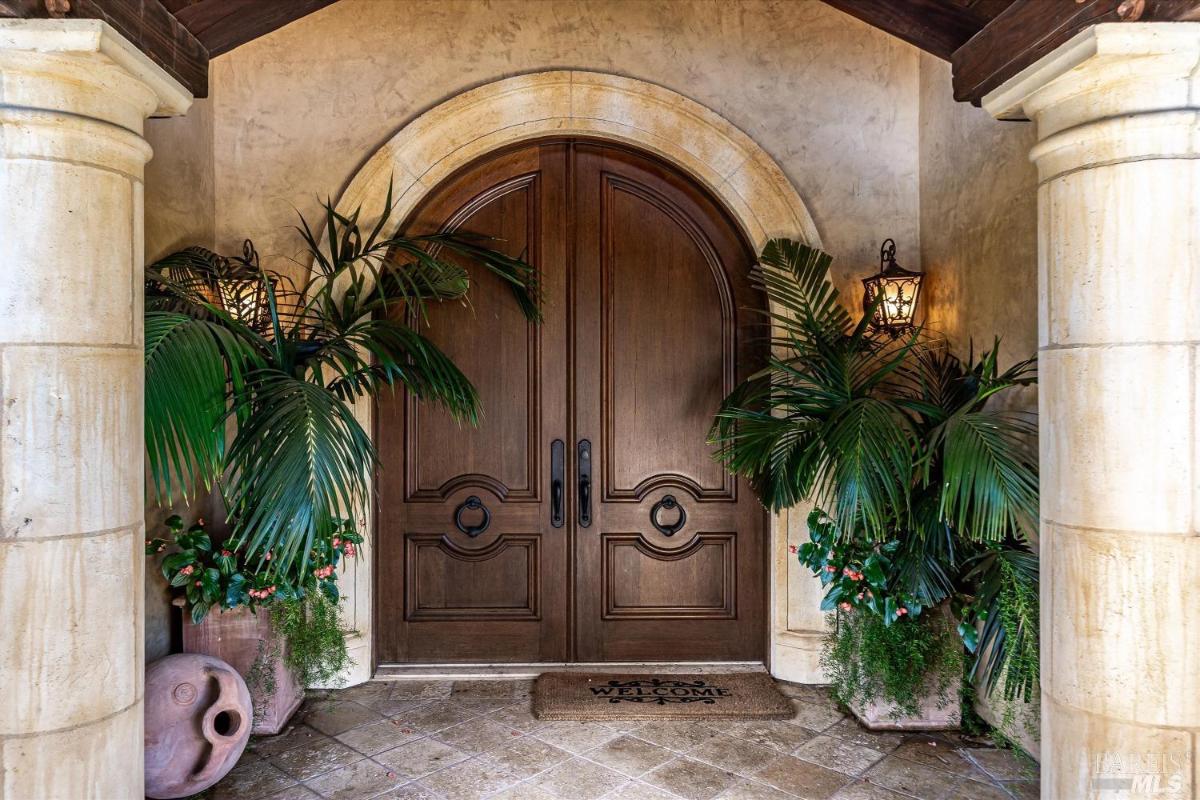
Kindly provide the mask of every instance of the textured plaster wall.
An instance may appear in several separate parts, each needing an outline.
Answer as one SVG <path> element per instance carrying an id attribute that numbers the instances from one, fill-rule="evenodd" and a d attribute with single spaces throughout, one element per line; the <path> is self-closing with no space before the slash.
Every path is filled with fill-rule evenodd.
<path id="1" fill-rule="evenodd" d="M 1037 137 L 1032 123 L 995 121 L 985 110 L 952 100 L 950 64 L 924 52 L 920 56 L 920 262 L 928 277 L 923 304 L 928 325 L 945 333 L 963 358 L 972 340 L 977 351 L 991 348 L 994 335 L 1001 336 L 1002 367 L 1037 353 L 1037 172 L 1028 155 Z M 1009 401 L 1016 406 L 1036 411 L 1036 388 L 1014 392 Z"/>
<path id="2" fill-rule="evenodd" d="M 294 212 L 318 213 L 317 196 L 337 196 L 361 163 L 397 130 L 421 112 L 469 88 L 519 73 L 572 68 L 610 72 L 664 85 L 720 113 L 756 140 L 782 167 L 808 205 L 826 248 L 837 256 L 836 273 L 845 286 L 872 266 L 879 240 L 890 234 L 913 262 L 918 246 L 917 50 L 814 0 L 798 2 L 678 0 L 671 2 L 552 0 L 435 0 L 344 0 L 214 60 L 217 242 L 225 250 L 236 251 L 243 237 L 253 237 L 268 264 L 298 254 Z"/>
<path id="3" fill-rule="evenodd" d="M 950 64 L 923 52 L 920 56 L 920 196 L 921 264 L 927 275 L 923 306 L 928 325 L 946 334 L 956 352 L 965 358 L 972 340 L 978 355 L 981 348 L 991 348 L 994 336 L 1001 336 L 1002 367 L 1037 354 L 1037 170 L 1027 157 L 1037 135 L 1031 122 L 999 122 L 984 110 L 952 100 Z M 1020 704 L 1006 711 L 1003 699 L 993 702 L 981 694 L 976 710 L 1037 757 L 1037 709 Z M 1037 387 L 1011 391 L 1005 399 L 1011 408 L 1032 411 L 1037 409 Z"/>
<path id="4" fill-rule="evenodd" d="M 215 238 L 215 176 L 213 152 L 213 104 L 211 99 L 196 100 L 186 117 L 147 120 L 145 137 L 155 152 L 145 171 L 145 257 L 148 264 L 161 257 L 189 245 L 213 246 Z M 145 658 L 149 662 L 168 654 L 173 643 L 168 587 L 159 569 L 160 557 L 147 560 L 145 610 Z M 154 502 L 153 485 L 147 480 L 145 517 L 147 537 L 161 535 L 161 523 L 171 513 L 180 513 L 190 520 L 197 515 L 200 503 L 187 504 L 181 503 L 170 509 L 162 509 Z"/>

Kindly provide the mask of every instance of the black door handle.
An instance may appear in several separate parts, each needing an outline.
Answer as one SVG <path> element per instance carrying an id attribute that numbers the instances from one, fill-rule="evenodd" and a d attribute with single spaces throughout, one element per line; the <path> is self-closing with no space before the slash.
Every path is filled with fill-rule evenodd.
<path id="1" fill-rule="evenodd" d="M 561 528 L 564 524 L 564 510 L 563 506 L 565 455 L 565 445 L 561 439 L 556 439 L 552 442 L 551 453 L 551 525 L 556 528 Z"/>
<path id="2" fill-rule="evenodd" d="M 592 466 L 591 453 L 591 444 L 589 440 L 583 439 L 578 444 L 577 452 L 578 456 L 579 492 L 579 525 L 585 528 L 590 526 L 592 520 L 591 509 Z"/>

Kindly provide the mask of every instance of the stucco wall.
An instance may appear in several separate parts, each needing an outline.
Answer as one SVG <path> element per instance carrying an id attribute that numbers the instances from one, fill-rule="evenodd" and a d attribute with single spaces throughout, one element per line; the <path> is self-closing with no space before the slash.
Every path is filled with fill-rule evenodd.
<path id="1" fill-rule="evenodd" d="M 927 276 L 923 305 L 928 326 L 946 334 L 957 353 L 965 358 L 973 340 L 976 355 L 1001 336 L 1001 367 L 1037 354 L 1037 172 L 1028 155 L 1037 135 L 1031 122 L 998 122 L 981 109 L 952 100 L 950 64 L 925 53 L 920 54 L 920 198 L 921 262 Z M 1005 701 L 981 696 L 975 709 L 1037 758 L 1037 709 L 1020 704 L 1006 710 Z M 1010 408 L 1037 411 L 1037 387 L 1028 387 L 1001 396 Z"/>
<path id="2" fill-rule="evenodd" d="M 680 0 L 670 2 L 553 0 L 410 0 L 344 0 L 214 60 L 217 241 L 222 248 L 235 251 L 243 237 L 253 237 L 268 264 L 296 255 L 295 208 L 310 216 L 318 211 L 317 196 L 337 196 L 360 164 L 395 131 L 423 111 L 467 89 L 510 75 L 549 69 L 578 68 L 620 74 L 666 86 L 718 112 L 755 139 L 780 164 L 811 210 L 825 247 L 837 256 L 837 274 L 843 284 L 873 265 L 879 240 L 892 235 L 913 261 L 918 240 L 917 151 L 918 53 L 911 47 L 819 2 Z"/>
<path id="3" fill-rule="evenodd" d="M 155 152 L 145 171 L 145 256 L 147 264 L 187 245 L 213 246 L 215 235 L 215 194 L 213 144 L 213 102 L 209 99 L 195 101 L 186 117 L 148 120 L 146 124 L 145 137 Z M 145 657 L 148 662 L 169 654 L 171 646 L 171 622 L 168 587 L 159 570 L 159 557 L 147 561 L 145 611 Z M 161 522 L 172 513 L 181 513 L 190 520 L 195 517 L 201 504 L 195 502 L 191 511 L 184 503 L 173 509 L 159 509 L 152 496 L 153 486 L 147 481 L 146 528 L 148 538 L 161 535 Z"/>
<path id="4" fill-rule="evenodd" d="M 997 122 L 985 110 L 952 100 L 950 64 L 924 52 L 920 56 L 920 261 L 928 276 L 923 307 L 929 327 L 944 332 L 964 358 L 973 339 L 976 353 L 991 348 L 994 335 L 1000 335 L 1003 366 L 1037 354 L 1037 173 L 1028 156 L 1037 134 L 1031 122 Z M 1036 410 L 1036 388 L 1015 393 L 1009 401 L 1018 406 Z"/>

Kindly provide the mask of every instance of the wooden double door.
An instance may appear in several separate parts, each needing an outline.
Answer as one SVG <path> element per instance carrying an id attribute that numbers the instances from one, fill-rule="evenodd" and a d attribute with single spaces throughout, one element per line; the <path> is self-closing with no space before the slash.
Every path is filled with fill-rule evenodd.
<path id="1" fill-rule="evenodd" d="M 748 488 L 715 462 L 705 436 L 722 397 L 755 365 L 762 299 L 747 280 L 753 257 L 727 214 L 689 178 L 645 154 L 584 140 L 542 141 L 492 155 L 445 181 L 407 223 L 409 232 L 460 230 L 496 237 L 497 248 L 525 258 L 540 271 L 545 304 L 542 324 L 527 323 L 502 280 L 472 267 L 470 305 L 431 306 L 427 331 L 480 390 L 483 414 L 477 429 L 456 424 L 439 407 L 398 394 L 379 398 L 377 410 L 378 473 L 377 650 L 379 663 L 691 660 L 758 660 L 765 653 L 765 515 Z"/>

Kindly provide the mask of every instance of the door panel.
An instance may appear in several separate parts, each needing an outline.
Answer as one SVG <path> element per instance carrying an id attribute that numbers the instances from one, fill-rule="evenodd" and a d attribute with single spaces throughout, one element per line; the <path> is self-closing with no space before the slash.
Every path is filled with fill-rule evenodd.
<path id="1" fill-rule="evenodd" d="M 426 334 L 454 360 L 480 392 L 482 414 L 478 428 L 456 422 L 438 406 L 400 395 L 378 398 L 377 435 L 382 466 L 379 475 L 378 657 L 381 662 L 506 661 L 563 660 L 566 656 L 566 536 L 549 525 L 550 446 L 566 427 L 564 221 L 566 146 L 560 145 L 521 150 L 487 160 L 439 188 L 423 204 L 407 227 L 411 233 L 458 230 L 496 237 L 495 248 L 526 259 L 540 271 L 547 302 L 542 325 L 527 323 L 502 279 L 470 265 L 471 306 L 458 303 L 429 304 Z M 473 537 L 454 526 L 459 507 L 464 529 L 481 524 L 485 508 L 491 520 L 485 531 Z M 462 507 L 474 496 L 484 508 Z"/>
<path id="2" fill-rule="evenodd" d="M 687 178 L 647 157 L 608 147 L 578 144 L 575 159 L 575 362 L 577 436 L 601 442 L 591 455 L 599 482 L 592 526 L 576 532 L 576 655 L 581 661 L 760 659 L 764 648 L 763 514 L 755 499 L 715 462 L 705 438 L 715 410 L 753 356 L 743 310 L 760 304 L 747 279 L 751 259 L 730 219 Z M 654 511 L 664 533 L 653 525 Z"/>
<path id="3" fill-rule="evenodd" d="M 379 398 L 379 658 L 382 662 L 465 661 L 741 660 L 762 658 L 764 647 L 764 515 L 748 490 L 720 467 L 705 441 L 712 414 L 755 357 L 746 329 L 746 307 L 762 306 L 746 276 L 752 257 L 726 214 L 685 176 L 649 157 L 625 149 L 577 141 L 532 144 L 486 159 L 451 179 L 422 204 L 408 229 L 417 232 L 457 228 L 499 237 L 506 252 L 527 257 L 541 272 L 546 303 L 544 324 L 526 324 L 502 281 L 472 269 L 472 307 L 431 306 L 428 333 L 463 369 L 480 391 L 484 413 L 479 429 L 459 426 L 438 408 L 409 398 Z M 474 538 L 454 527 L 454 514 L 472 496 L 492 514 L 488 529 Z M 552 443 L 563 440 L 564 515 L 559 528 L 551 522 Z M 590 520 L 584 520 L 580 478 L 591 465 Z M 480 523 L 483 509 L 463 508 L 464 528 Z M 583 439 L 590 445 L 590 463 L 581 461 Z"/>

